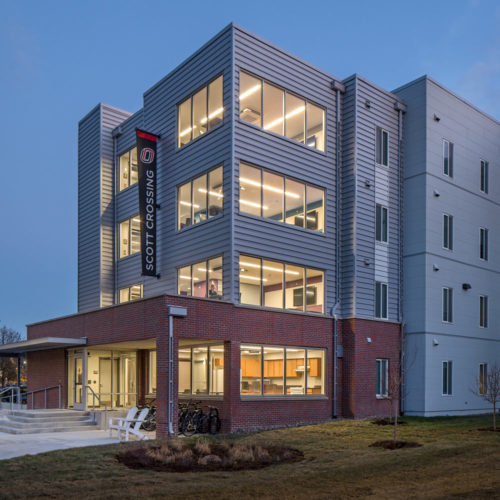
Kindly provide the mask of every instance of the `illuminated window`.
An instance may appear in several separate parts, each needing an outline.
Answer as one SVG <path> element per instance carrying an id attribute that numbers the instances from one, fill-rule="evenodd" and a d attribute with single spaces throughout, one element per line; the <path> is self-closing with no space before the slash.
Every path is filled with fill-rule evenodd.
<path id="1" fill-rule="evenodd" d="M 121 155 L 119 159 L 119 189 L 120 191 L 127 188 L 132 185 L 138 182 L 138 172 L 137 149 L 135 146 L 134 148 Z"/>
<path id="2" fill-rule="evenodd" d="M 179 268 L 177 277 L 178 279 L 178 294 L 188 296 L 212 298 L 221 298 L 223 294 L 222 263 L 222 256 L 214 258 Z"/>
<path id="3" fill-rule="evenodd" d="M 312 230 L 324 232 L 324 200 L 325 194 L 324 190 L 265 170 L 240 163 L 240 211 L 254 215 Z"/>
<path id="4" fill-rule="evenodd" d="M 264 129 L 286 137 L 320 151 L 325 151 L 325 113 L 324 109 L 308 101 L 259 78 L 240 72 L 240 92 L 239 96 L 240 108 L 240 119 Z"/>
<path id="5" fill-rule="evenodd" d="M 245 396 L 290 396 L 325 395 L 325 351 L 320 349 L 285 346 L 266 346 L 241 344 L 240 349 L 240 395 Z"/>
<path id="6" fill-rule="evenodd" d="M 218 167 L 178 187 L 177 207 L 178 211 L 178 230 L 206 220 L 222 213 L 223 207 L 223 171 L 222 167 Z"/>
<path id="7" fill-rule="evenodd" d="M 141 248 L 140 233 L 141 235 L 140 220 L 138 215 L 122 221 L 119 225 L 120 241 L 120 258 L 126 257 L 133 254 L 140 252 Z"/>
<path id="8" fill-rule="evenodd" d="M 157 390 L 157 354 L 155 350 L 149 351 L 148 368 L 148 394 L 156 394 Z"/>
<path id="9" fill-rule="evenodd" d="M 135 284 L 130 286 L 119 289 L 119 303 L 124 303 L 132 301 L 139 299 L 143 297 L 143 284 Z"/>
<path id="10" fill-rule="evenodd" d="M 222 75 L 178 105 L 178 147 L 181 147 L 188 143 L 192 140 L 202 135 L 222 122 L 224 110 L 223 103 L 223 77 Z"/>
<path id="11" fill-rule="evenodd" d="M 245 304 L 301 311 L 324 313 L 324 271 L 258 258 L 240 255 L 240 273 L 239 277 L 240 287 L 240 303 Z"/>

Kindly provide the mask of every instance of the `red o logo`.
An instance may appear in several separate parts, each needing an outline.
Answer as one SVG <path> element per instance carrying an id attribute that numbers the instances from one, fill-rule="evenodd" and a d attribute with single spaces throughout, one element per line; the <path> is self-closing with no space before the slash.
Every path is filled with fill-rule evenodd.
<path id="1" fill-rule="evenodd" d="M 155 153 L 153 149 L 149 148 L 146 147 L 141 150 L 140 158 L 143 164 L 149 164 L 154 161 Z"/>

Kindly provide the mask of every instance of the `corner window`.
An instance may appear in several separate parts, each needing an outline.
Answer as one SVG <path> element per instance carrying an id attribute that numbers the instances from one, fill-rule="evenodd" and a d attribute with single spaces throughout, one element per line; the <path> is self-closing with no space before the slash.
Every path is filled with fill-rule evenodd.
<path id="1" fill-rule="evenodd" d="M 224 344 L 219 345 L 207 345 L 179 346 L 178 355 L 179 366 L 178 377 L 178 394 L 187 396 L 196 395 L 206 395 L 215 396 L 224 394 Z"/>
<path id="2" fill-rule="evenodd" d="M 141 235 L 140 221 L 140 217 L 137 215 L 123 221 L 119 223 L 120 245 L 120 259 L 136 253 L 140 252 L 141 248 L 140 233 Z"/>
<path id="3" fill-rule="evenodd" d="M 143 284 L 135 284 L 130 286 L 119 289 L 119 303 L 124 303 L 132 301 L 139 299 L 143 297 Z"/>
<path id="4" fill-rule="evenodd" d="M 119 190 L 121 191 L 138 182 L 138 172 L 137 149 L 136 147 L 119 156 Z"/>
<path id="5" fill-rule="evenodd" d="M 222 122 L 224 110 L 223 103 L 223 77 L 222 75 L 178 105 L 178 147 L 182 147 Z"/>
<path id="6" fill-rule="evenodd" d="M 276 174 L 241 162 L 240 167 L 240 211 L 280 222 L 316 231 L 323 232 L 325 223 L 324 219 L 325 211 L 324 205 L 325 193 L 323 189 Z"/>
<path id="7" fill-rule="evenodd" d="M 223 295 L 222 262 L 222 256 L 217 257 L 182 267 L 178 269 L 178 293 L 179 295 L 220 299 Z"/>
<path id="8" fill-rule="evenodd" d="M 375 285 L 375 318 L 388 319 L 388 284 L 377 281 Z"/>
<path id="9" fill-rule="evenodd" d="M 442 395 L 452 395 L 452 361 L 443 361 L 442 366 Z"/>
<path id="10" fill-rule="evenodd" d="M 451 178 L 453 177 L 453 151 L 454 147 L 453 143 L 452 143 L 447 140 L 443 140 L 443 174 Z"/>
<path id="11" fill-rule="evenodd" d="M 488 296 L 482 295 L 479 298 L 479 326 L 483 328 L 487 328 L 488 326 Z"/>
<path id="12" fill-rule="evenodd" d="M 222 167 L 218 167 L 178 187 L 177 196 L 178 230 L 206 220 L 221 214 L 223 209 L 223 171 Z"/>
<path id="13" fill-rule="evenodd" d="M 479 394 L 484 395 L 487 393 L 487 363 L 480 363 L 479 366 L 479 373 L 478 388 Z"/>
<path id="14" fill-rule="evenodd" d="M 325 110 L 313 104 L 304 98 L 297 96 L 262 79 L 250 75 L 244 72 L 240 72 L 240 119 L 264 129 L 286 137 L 320 151 L 325 151 Z"/>
<path id="15" fill-rule="evenodd" d="M 301 311 L 324 313 L 324 271 L 258 258 L 240 255 L 240 272 L 239 276 L 240 288 L 240 303 L 261 306 Z"/>
<path id="16" fill-rule="evenodd" d="M 488 229 L 484 228 L 480 228 L 479 254 L 479 259 L 487 261 L 488 259 Z"/>
<path id="17" fill-rule="evenodd" d="M 486 193 L 487 195 L 489 186 L 488 187 L 489 181 L 489 163 L 483 160 L 481 160 L 480 165 L 480 188 L 481 192 Z"/>
<path id="18" fill-rule="evenodd" d="M 376 163 L 388 167 L 389 165 L 389 155 L 388 151 L 389 145 L 389 136 L 388 132 L 380 127 L 376 127 Z"/>
<path id="19" fill-rule="evenodd" d="M 442 287 L 442 321 L 448 323 L 452 323 L 453 319 L 453 289 L 448 287 Z"/>
<path id="20" fill-rule="evenodd" d="M 443 248 L 450 250 L 453 250 L 453 216 L 447 214 L 443 214 Z"/>
<path id="21" fill-rule="evenodd" d="M 384 242 L 388 242 L 388 209 L 378 203 L 376 206 L 376 241 Z"/>
<path id="22" fill-rule="evenodd" d="M 381 398 L 386 398 L 388 395 L 388 359 L 376 359 L 376 397 Z"/>
<path id="23" fill-rule="evenodd" d="M 245 396 L 290 396 L 325 395 L 325 351 L 321 349 L 297 347 L 290 347 L 250 345 L 241 344 L 240 349 L 240 395 Z"/>

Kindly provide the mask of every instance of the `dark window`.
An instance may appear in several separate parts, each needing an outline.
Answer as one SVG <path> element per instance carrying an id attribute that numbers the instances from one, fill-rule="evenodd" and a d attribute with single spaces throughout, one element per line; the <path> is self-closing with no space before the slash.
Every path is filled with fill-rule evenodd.
<path id="1" fill-rule="evenodd" d="M 377 318 L 386 319 L 388 318 L 388 284 L 380 282 L 376 282 L 375 315 Z"/>
<path id="2" fill-rule="evenodd" d="M 453 250 L 453 216 L 447 214 L 443 214 L 443 247 L 446 249 Z"/>
<path id="3" fill-rule="evenodd" d="M 385 166 L 389 166 L 388 159 L 388 136 L 389 138 L 388 132 L 378 126 L 376 129 L 376 163 Z"/>
<path id="4" fill-rule="evenodd" d="M 450 177 L 453 177 L 453 143 L 443 139 L 443 174 Z"/>
<path id="5" fill-rule="evenodd" d="M 488 193 L 489 175 L 489 163 L 483 160 L 481 160 L 480 165 L 480 190 L 485 193 L 487 194 Z"/>
<path id="6" fill-rule="evenodd" d="M 443 361 L 442 366 L 442 395 L 452 395 L 452 361 Z"/>
<path id="7" fill-rule="evenodd" d="M 376 240 L 382 242 L 388 242 L 388 209 L 382 205 L 376 204 Z"/>

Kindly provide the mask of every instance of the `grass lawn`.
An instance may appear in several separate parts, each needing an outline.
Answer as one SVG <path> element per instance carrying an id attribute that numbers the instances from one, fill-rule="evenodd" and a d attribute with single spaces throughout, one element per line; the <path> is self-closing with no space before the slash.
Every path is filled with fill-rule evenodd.
<path id="1" fill-rule="evenodd" d="M 212 499 L 275 498 L 304 498 L 309 500 L 319 498 L 500 498 L 500 434 L 475 429 L 491 426 L 491 417 L 443 417 L 430 419 L 405 418 L 409 425 L 400 426 L 399 439 L 420 442 L 424 447 L 390 451 L 369 446 L 373 441 L 392 438 L 392 426 L 376 426 L 367 421 L 337 421 L 318 425 L 268 431 L 249 435 L 229 436 L 228 439 L 265 443 L 279 441 L 303 451 L 305 458 L 302 462 L 273 466 L 258 470 L 231 472 L 171 473 L 129 469 L 115 460 L 117 451 L 138 445 L 134 443 L 64 450 L 0 461 L 0 498 L 54 497 L 77 498 L 208 498 Z"/>

